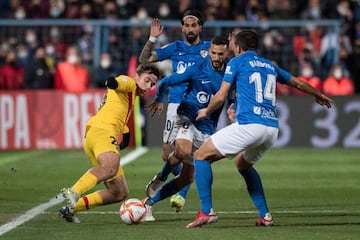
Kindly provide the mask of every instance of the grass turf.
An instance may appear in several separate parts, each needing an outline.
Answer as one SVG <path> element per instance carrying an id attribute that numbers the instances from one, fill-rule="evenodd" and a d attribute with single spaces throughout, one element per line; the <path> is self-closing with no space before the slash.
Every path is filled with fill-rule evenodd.
<path id="1" fill-rule="evenodd" d="M 186 224 L 193 220 L 200 207 L 195 185 L 191 187 L 186 203 L 184 212 L 178 213 L 173 212 L 167 199 L 154 206 L 155 222 L 149 222 L 138 225 L 126 225 L 120 220 L 117 212 L 121 203 L 99 207 L 88 212 L 78 214 L 82 224 L 68 224 L 57 215 L 57 211 L 61 204 L 52 207 L 21 225 L 2 235 L 0 239 L 116 239 L 247 239 L 357 239 L 360 233 L 360 209 L 359 205 L 360 193 L 359 163 L 360 149 L 330 149 L 284 148 L 269 150 L 260 162 L 255 165 L 262 178 L 269 207 L 276 221 L 276 227 L 264 228 L 255 227 L 257 213 L 247 193 L 244 181 L 235 168 L 233 162 L 225 159 L 213 164 L 214 179 L 213 190 L 213 201 L 215 210 L 219 216 L 219 222 L 199 229 L 185 229 Z M 89 163 L 81 150 L 40 150 L 42 151 L 0 152 L 0 225 L 5 224 L 32 208 L 48 201 L 59 193 L 59 189 L 65 186 L 69 186 L 89 168 Z M 158 148 L 152 148 L 144 155 L 124 167 L 130 190 L 130 197 L 143 198 L 145 185 L 160 169 L 162 165 L 160 158 L 162 151 Z"/>

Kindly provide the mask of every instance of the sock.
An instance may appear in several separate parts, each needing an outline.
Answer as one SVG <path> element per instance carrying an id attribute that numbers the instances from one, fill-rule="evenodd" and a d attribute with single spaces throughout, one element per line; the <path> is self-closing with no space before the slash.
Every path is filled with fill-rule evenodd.
<path id="1" fill-rule="evenodd" d="M 212 171 L 210 163 L 204 160 L 195 160 L 194 158 L 194 167 L 195 171 L 194 176 L 198 193 L 200 199 L 201 205 L 201 211 L 205 214 L 209 214 L 212 207 L 212 195 L 211 189 L 213 177 Z"/>
<path id="2" fill-rule="evenodd" d="M 185 199 L 190 188 L 191 184 L 189 184 L 187 185 L 181 189 L 181 190 L 177 193 L 181 196 Z"/>
<path id="3" fill-rule="evenodd" d="M 171 172 L 173 167 L 170 165 L 168 161 L 165 161 L 163 165 L 163 167 L 159 174 L 158 174 L 161 181 L 166 181 L 168 176 Z"/>
<path id="4" fill-rule="evenodd" d="M 262 184 L 261 179 L 255 168 L 251 167 L 249 169 L 245 170 L 239 170 L 239 172 L 243 177 L 246 183 L 247 187 L 247 189 L 254 204 L 258 210 L 259 214 L 259 216 L 263 218 L 265 214 L 269 212 L 269 210 L 266 203 L 266 200 Z"/>
<path id="5" fill-rule="evenodd" d="M 72 186 L 72 188 L 79 196 L 96 186 L 98 181 L 96 176 L 91 173 L 87 172 Z"/>
<path id="6" fill-rule="evenodd" d="M 151 198 L 151 201 L 154 203 L 158 202 L 176 193 L 180 190 L 176 183 L 175 184 L 175 179 L 171 179 L 161 188 L 153 198 Z"/>
<path id="7" fill-rule="evenodd" d="M 175 176 L 179 175 L 182 169 L 182 163 L 180 163 L 172 167 L 171 173 Z"/>
<path id="8" fill-rule="evenodd" d="M 74 211 L 77 212 L 81 211 L 85 211 L 89 209 L 93 208 L 100 205 L 103 205 L 103 201 L 99 193 L 97 192 L 95 192 L 82 197 L 77 201 L 76 206 Z"/>

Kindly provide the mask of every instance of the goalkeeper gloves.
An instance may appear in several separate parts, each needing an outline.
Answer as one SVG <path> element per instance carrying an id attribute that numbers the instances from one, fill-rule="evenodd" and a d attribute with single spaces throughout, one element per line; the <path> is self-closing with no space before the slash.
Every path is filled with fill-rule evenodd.
<path id="1" fill-rule="evenodd" d="M 130 132 L 126 132 L 128 133 L 123 133 L 122 141 L 119 145 L 120 150 L 124 149 L 129 145 L 130 139 Z"/>
<path id="2" fill-rule="evenodd" d="M 112 76 L 108 78 L 105 82 L 105 86 L 111 89 L 116 89 L 118 87 L 118 83 L 115 78 L 116 77 L 112 77 Z"/>

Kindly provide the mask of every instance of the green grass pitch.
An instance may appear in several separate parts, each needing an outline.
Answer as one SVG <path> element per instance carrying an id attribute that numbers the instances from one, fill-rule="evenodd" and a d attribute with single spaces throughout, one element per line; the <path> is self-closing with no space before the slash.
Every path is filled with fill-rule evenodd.
<path id="1" fill-rule="evenodd" d="M 200 207 L 195 185 L 191 187 L 183 212 L 176 213 L 170 208 L 168 199 L 158 203 L 153 209 L 156 221 L 135 225 L 126 225 L 119 219 L 118 210 L 121 203 L 99 207 L 88 212 L 79 214 L 80 224 L 71 224 L 64 221 L 57 215 L 57 211 L 63 204 L 58 204 L 47 209 L 28 221 L 0 235 L 0 239 L 9 239 L 13 240 L 24 239 L 29 240 L 49 239 L 54 240 L 61 239 L 145 239 L 168 240 L 187 239 L 192 240 L 203 239 L 207 240 L 232 239 L 278 239 L 290 240 L 299 239 L 309 240 L 336 239 L 359 239 L 360 232 L 360 149 L 349 149 L 277 148 L 269 150 L 255 166 L 262 178 L 269 207 L 276 222 L 276 226 L 267 228 L 255 226 L 257 213 L 248 195 L 244 181 L 235 168 L 233 161 L 225 159 L 213 164 L 214 179 L 213 188 L 213 196 L 214 210 L 220 215 L 217 223 L 197 229 L 185 229 L 186 224 L 192 221 Z M 0 229 L 29 210 L 47 202 L 59 193 L 60 188 L 69 186 L 89 168 L 89 163 L 82 150 L 42 150 L 32 151 L 0 152 Z M 161 168 L 161 148 L 151 148 L 148 152 L 124 167 L 130 191 L 129 197 L 143 198 L 145 185 Z M 127 150 L 121 154 L 125 156 L 131 150 Z"/>

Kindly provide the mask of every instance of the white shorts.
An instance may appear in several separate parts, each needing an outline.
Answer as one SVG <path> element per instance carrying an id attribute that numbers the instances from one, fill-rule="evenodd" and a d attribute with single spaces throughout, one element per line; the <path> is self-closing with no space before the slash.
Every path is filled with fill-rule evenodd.
<path id="1" fill-rule="evenodd" d="M 210 135 L 200 132 L 188 118 L 182 115 L 177 115 L 177 120 L 175 124 L 174 131 L 173 131 L 176 135 L 176 139 L 184 139 L 189 141 L 192 142 L 192 152 L 193 152 L 199 148 L 210 136 Z M 186 162 L 188 162 L 192 164 L 192 158 L 190 159 L 183 160 Z"/>
<path id="2" fill-rule="evenodd" d="M 163 133 L 163 143 L 171 143 L 174 141 L 175 141 L 176 134 L 173 134 L 173 131 L 176 120 L 177 114 L 177 109 L 179 105 L 179 103 L 169 103 L 167 107 L 166 119 L 165 123 L 165 127 Z"/>
<path id="3" fill-rule="evenodd" d="M 259 160 L 266 150 L 270 148 L 275 142 L 278 136 L 278 128 L 268 126 L 260 124 L 240 124 L 236 122 L 220 130 L 211 136 L 212 141 L 217 150 L 224 156 L 228 158 L 232 158 L 236 156 L 239 152 L 244 152 L 244 159 L 248 162 L 252 164 Z"/>

